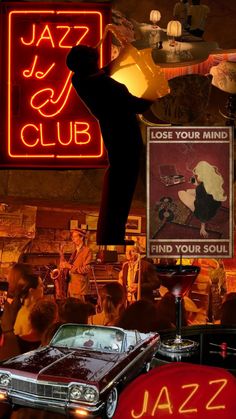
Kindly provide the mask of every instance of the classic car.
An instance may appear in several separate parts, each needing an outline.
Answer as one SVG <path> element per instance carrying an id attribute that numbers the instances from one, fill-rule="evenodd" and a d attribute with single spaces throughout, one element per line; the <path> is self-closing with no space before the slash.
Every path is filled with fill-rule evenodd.
<path id="1" fill-rule="evenodd" d="M 0 364 L 0 403 L 7 403 L 16 408 L 22 406 L 62 413 L 68 416 L 87 417 L 94 417 L 101 416 L 107 418 L 113 417 L 118 401 L 118 395 L 124 385 L 141 373 L 149 370 L 150 364 L 159 344 L 159 333 L 149 333 L 145 334 L 134 331 L 129 331 L 116 327 L 69 324 L 65 324 L 60 327 L 52 339 L 49 345 L 5 361 Z"/>

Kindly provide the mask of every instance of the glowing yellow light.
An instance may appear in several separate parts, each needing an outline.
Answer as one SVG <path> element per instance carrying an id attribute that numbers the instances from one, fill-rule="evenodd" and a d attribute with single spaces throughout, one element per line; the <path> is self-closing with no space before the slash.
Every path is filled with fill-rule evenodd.
<path id="1" fill-rule="evenodd" d="M 147 99 L 154 100 L 159 97 L 161 97 L 169 93 L 169 87 L 162 68 L 155 64 L 151 55 L 151 48 L 146 48 L 148 49 L 138 51 L 135 47 L 129 44 L 124 47 L 115 61 L 111 65 L 111 77 L 117 81 L 126 85 L 128 89 L 133 95 Z"/>
<path id="2" fill-rule="evenodd" d="M 81 416 L 88 416 L 88 412 L 84 410 L 80 409 L 76 409 L 75 412 L 76 415 Z"/>
<path id="3" fill-rule="evenodd" d="M 5 400 L 7 398 L 7 394 L 5 393 L 0 393 L 0 400 Z"/>

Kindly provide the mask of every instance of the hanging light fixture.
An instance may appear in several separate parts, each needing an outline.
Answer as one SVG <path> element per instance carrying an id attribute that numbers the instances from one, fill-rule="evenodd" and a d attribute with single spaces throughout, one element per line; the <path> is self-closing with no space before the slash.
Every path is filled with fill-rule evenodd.
<path id="1" fill-rule="evenodd" d="M 175 46 L 175 39 L 176 37 L 180 37 L 182 33 L 182 27 L 180 22 L 176 20 L 172 20 L 168 22 L 167 29 L 167 34 L 171 39 L 170 45 L 173 46 Z"/>

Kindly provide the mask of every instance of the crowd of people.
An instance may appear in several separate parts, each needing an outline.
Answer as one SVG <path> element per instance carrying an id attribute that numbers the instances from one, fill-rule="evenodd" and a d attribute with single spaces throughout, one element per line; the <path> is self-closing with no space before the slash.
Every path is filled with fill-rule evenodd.
<path id="1" fill-rule="evenodd" d="M 8 277 L 9 286 L 7 299 L 1 319 L 1 326 L 2 336 L 0 350 L 0 360 L 34 349 L 42 345 L 47 345 L 58 327 L 64 323 L 73 323 L 111 326 L 115 325 L 129 330 L 136 329 L 141 332 L 158 331 L 175 327 L 175 298 L 160 282 L 153 263 L 145 258 L 141 258 L 138 248 L 134 246 L 127 246 L 126 253 L 126 260 L 123 264 L 117 281 L 109 281 L 99 289 L 99 310 L 93 304 L 87 300 L 85 291 L 78 299 L 76 294 L 72 297 L 69 291 L 66 298 L 59 299 L 44 295 L 44 285 L 41 277 L 35 274 L 29 264 L 17 263 L 10 269 Z M 204 324 L 209 320 L 189 297 L 184 297 L 182 311 L 183 325 Z M 225 295 L 219 314 L 218 322 L 227 325 L 236 325 L 236 292 Z M 86 251 L 86 268 L 82 270 L 76 257 L 76 268 L 71 264 L 73 286 L 81 289 L 80 283 L 82 274 L 86 276 L 87 282 L 90 264 L 87 259 L 88 251 Z M 75 279 L 76 269 L 80 272 Z M 78 250 L 83 248 L 84 240 Z M 63 268 L 68 265 L 64 261 Z M 158 294 L 159 298 L 155 298 Z"/>
<path id="2" fill-rule="evenodd" d="M 72 296 L 68 293 L 67 297 L 59 300 L 52 296 L 44 295 L 44 285 L 42 279 L 34 273 L 32 267 L 25 263 L 17 263 L 9 270 L 8 279 L 9 286 L 7 298 L 1 320 L 2 337 L 0 345 L 0 361 L 49 344 L 53 336 L 61 325 L 67 323 L 73 323 L 121 327 L 127 330 L 137 330 L 143 333 L 154 331 L 162 331 L 168 329 L 176 329 L 176 311 L 175 298 L 161 283 L 155 271 L 154 265 L 151 261 L 141 257 L 136 246 L 127 246 L 126 253 L 126 261 L 124 262 L 117 281 L 109 281 L 99 289 L 99 311 L 93 303 L 87 301 L 85 293 L 79 298 Z M 219 324 L 232 327 L 236 325 L 236 293 L 229 293 L 222 299 L 223 303 L 219 312 Z M 206 324 L 206 317 L 201 317 L 201 311 L 189 297 L 184 297 L 182 307 L 182 326 L 197 324 Z M 75 289 L 81 278 L 80 266 L 77 262 L 77 268 L 80 273 L 74 283 Z M 74 274 L 75 268 L 71 259 L 70 268 L 64 261 L 63 269 L 67 266 Z M 82 273 L 88 277 L 90 263 L 86 263 L 86 268 Z M 20 411 L 15 414 L 17 419 L 21 419 L 22 409 Z M 79 253 L 85 244 L 83 239 L 81 246 L 77 246 Z M 155 289 L 158 289 L 159 298 L 155 298 Z"/>

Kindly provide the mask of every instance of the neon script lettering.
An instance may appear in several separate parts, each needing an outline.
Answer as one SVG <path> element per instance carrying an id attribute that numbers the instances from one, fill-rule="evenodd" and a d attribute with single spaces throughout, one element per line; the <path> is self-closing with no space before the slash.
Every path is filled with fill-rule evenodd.
<path id="1" fill-rule="evenodd" d="M 85 145 L 89 143 L 91 139 L 90 126 L 88 122 L 69 121 L 69 127 L 65 128 L 65 124 L 56 121 L 56 125 L 54 133 L 47 133 L 46 124 L 41 123 L 37 124 L 29 123 L 24 125 L 21 129 L 21 133 L 20 135 L 22 143 L 27 147 L 34 148 L 39 145 L 46 147 L 53 147 L 57 144 L 60 144 L 62 146 L 67 146 L 72 144 L 77 145 Z"/>
<path id="2" fill-rule="evenodd" d="M 73 7 L 64 5 L 63 9 L 52 8 L 46 5 L 41 8 L 33 4 L 25 8 L 9 7 L 10 11 L 6 15 L 8 23 L 7 69 L 7 138 L 6 153 L 8 161 L 41 158 L 44 166 L 48 164 L 45 159 L 61 160 L 57 167 L 68 167 L 70 158 L 72 166 L 85 167 L 95 164 L 104 166 L 106 156 L 98 123 L 75 93 L 71 81 L 72 74 L 66 66 L 66 57 L 71 47 L 82 43 L 88 45 L 95 45 L 101 40 L 105 25 L 109 18 L 109 8 L 103 5 L 84 9 L 80 4 Z M 108 52 L 104 50 L 104 43 L 99 46 L 100 54 L 99 63 L 102 68 L 104 57 Z M 19 46 L 15 52 L 15 45 Z M 40 160 L 35 160 L 37 165 Z"/>
<path id="3" fill-rule="evenodd" d="M 37 46 L 35 47 L 43 46 L 41 47 L 50 46 L 53 48 L 57 47 L 60 48 L 66 48 L 70 49 L 74 45 L 78 45 L 82 41 L 89 31 L 89 26 L 77 26 L 59 25 L 52 28 L 49 24 L 45 25 L 41 31 L 37 34 L 36 28 L 38 28 L 36 24 L 32 24 L 32 26 L 28 40 L 23 37 L 20 38 L 22 44 L 26 46 Z M 66 44 L 68 38 L 73 39 L 73 43 Z M 56 33 L 52 33 L 56 30 Z"/>
<path id="4" fill-rule="evenodd" d="M 165 410 L 166 415 L 170 415 L 177 411 L 179 415 L 186 414 L 191 414 L 191 417 L 198 413 L 200 407 L 206 412 L 209 410 L 220 411 L 218 410 L 226 409 L 226 405 L 218 402 L 218 397 L 226 387 L 228 380 L 226 379 L 220 379 L 216 380 L 212 380 L 207 383 L 209 387 L 208 398 L 201 407 L 200 405 L 202 400 L 201 391 L 201 385 L 198 383 L 192 383 L 181 386 L 178 395 L 178 400 L 174 394 L 173 396 L 167 386 L 162 386 L 153 403 L 153 394 L 150 394 L 148 390 L 144 391 L 142 403 L 139 411 L 131 410 L 131 417 L 134 419 L 138 419 L 143 418 L 147 415 L 153 417 L 159 417 L 159 412 Z M 178 407 L 176 404 L 177 399 L 179 402 Z M 197 395 L 197 397 L 193 396 Z"/>

